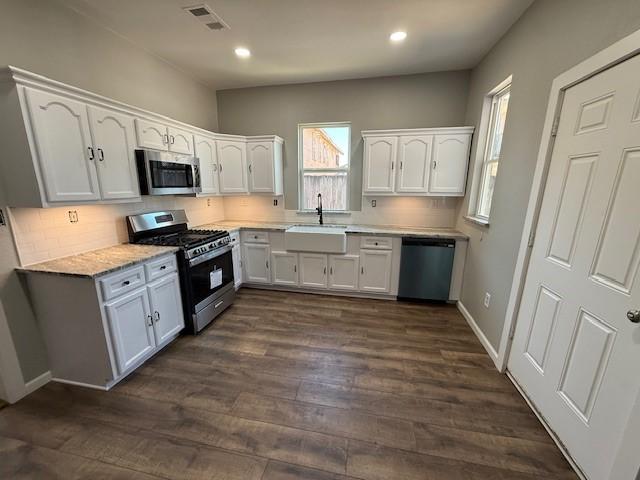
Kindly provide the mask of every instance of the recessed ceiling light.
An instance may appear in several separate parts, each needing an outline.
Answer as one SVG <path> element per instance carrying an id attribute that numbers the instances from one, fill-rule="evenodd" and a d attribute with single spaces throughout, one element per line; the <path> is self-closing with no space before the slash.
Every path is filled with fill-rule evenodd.
<path id="1" fill-rule="evenodd" d="M 238 57 L 245 58 L 250 57 L 251 53 L 249 49 L 243 47 L 239 47 L 235 49 L 235 53 Z"/>
<path id="2" fill-rule="evenodd" d="M 407 37 L 407 33 L 403 31 L 395 31 L 397 32 L 393 32 L 390 36 L 390 40 L 394 42 L 398 42 L 402 41 Z"/>

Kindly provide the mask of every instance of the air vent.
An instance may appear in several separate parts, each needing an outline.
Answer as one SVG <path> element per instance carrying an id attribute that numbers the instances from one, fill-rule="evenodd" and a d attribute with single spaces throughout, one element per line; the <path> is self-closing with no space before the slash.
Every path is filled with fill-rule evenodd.
<path id="1" fill-rule="evenodd" d="M 226 30 L 230 28 L 209 6 L 204 4 L 185 7 L 184 10 L 194 16 L 199 21 L 206 25 L 211 30 L 217 31 Z"/>

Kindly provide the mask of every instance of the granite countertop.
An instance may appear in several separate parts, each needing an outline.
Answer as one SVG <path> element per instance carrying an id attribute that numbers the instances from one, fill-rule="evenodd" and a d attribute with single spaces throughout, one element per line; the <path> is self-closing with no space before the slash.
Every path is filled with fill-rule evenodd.
<path id="1" fill-rule="evenodd" d="M 29 265 L 16 269 L 18 272 L 52 274 L 74 276 L 89 278 L 95 278 L 148 260 L 159 256 L 178 251 L 178 247 L 172 247 L 126 244 L 109 247 Z"/>
<path id="2" fill-rule="evenodd" d="M 396 236 L 411 236 L 429 238 L 449 238 L 459 240 L 468 240 L 468 236 L 457 230 L 446 228 L 426 228 L 405 226 L 367 225 L 354 224 L 352 225 L 345 225 L 347 234 L 362 234 Z M 311 225 L 311 223 L 295 222 L 297 223 L 276 222 L 234 221 L 231 220 L 202 225 L 196 228 L 207 229 L 221 229 L 231 232 L 243 229 L 265 230 L 282 231 L 294 225 Z"/>

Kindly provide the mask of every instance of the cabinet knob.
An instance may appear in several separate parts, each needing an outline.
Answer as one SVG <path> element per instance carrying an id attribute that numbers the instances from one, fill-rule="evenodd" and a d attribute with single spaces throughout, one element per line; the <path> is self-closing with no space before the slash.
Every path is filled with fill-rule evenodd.
<path id="1" fill-rule="evenodd" d="M 128 286 L 130 283 L 130 281 L 128 280 L 124 281 L 122 283 L 123 286 Z"/>
<path id="2" fill-rule="evenodd" d="M 160 321 L 160 313 L 157 311 L 154 312 L 155 317 L 155 321 L 156 323 Z"/>
<path id="3" fill-rule="evenodd" d="M 89 160 L 94 160 L 95 156 L 93 147 L 89 146 L 91 147 L 87 147 L 89 154 Z"/>
<path id="4" fill-rule="evenodd" d="M 168 267 L 166 265 L 162 265 L 160 268 L 160 270 L 164 270 Z"/>
<path id="5" fill-rule="evenodd" d="M 147 315 L 147 319 L 148 321 L 147 325 L 150 327 L 153 326 L 153 319 L 152 315 L 148 314 L 150 315 Z"/>

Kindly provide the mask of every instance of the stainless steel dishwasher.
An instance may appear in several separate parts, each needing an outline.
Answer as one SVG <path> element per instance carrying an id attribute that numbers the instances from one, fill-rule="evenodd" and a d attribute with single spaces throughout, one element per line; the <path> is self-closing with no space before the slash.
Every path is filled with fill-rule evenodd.
<path id="1" fill-rule="evenodd" d="M 449 295 L 455 249 L 455 240 L 449 239 L 438 239 L 403 237 L 402 242 L 400 276 L 398 299 L 417 300 L 448 301 Z"/>

